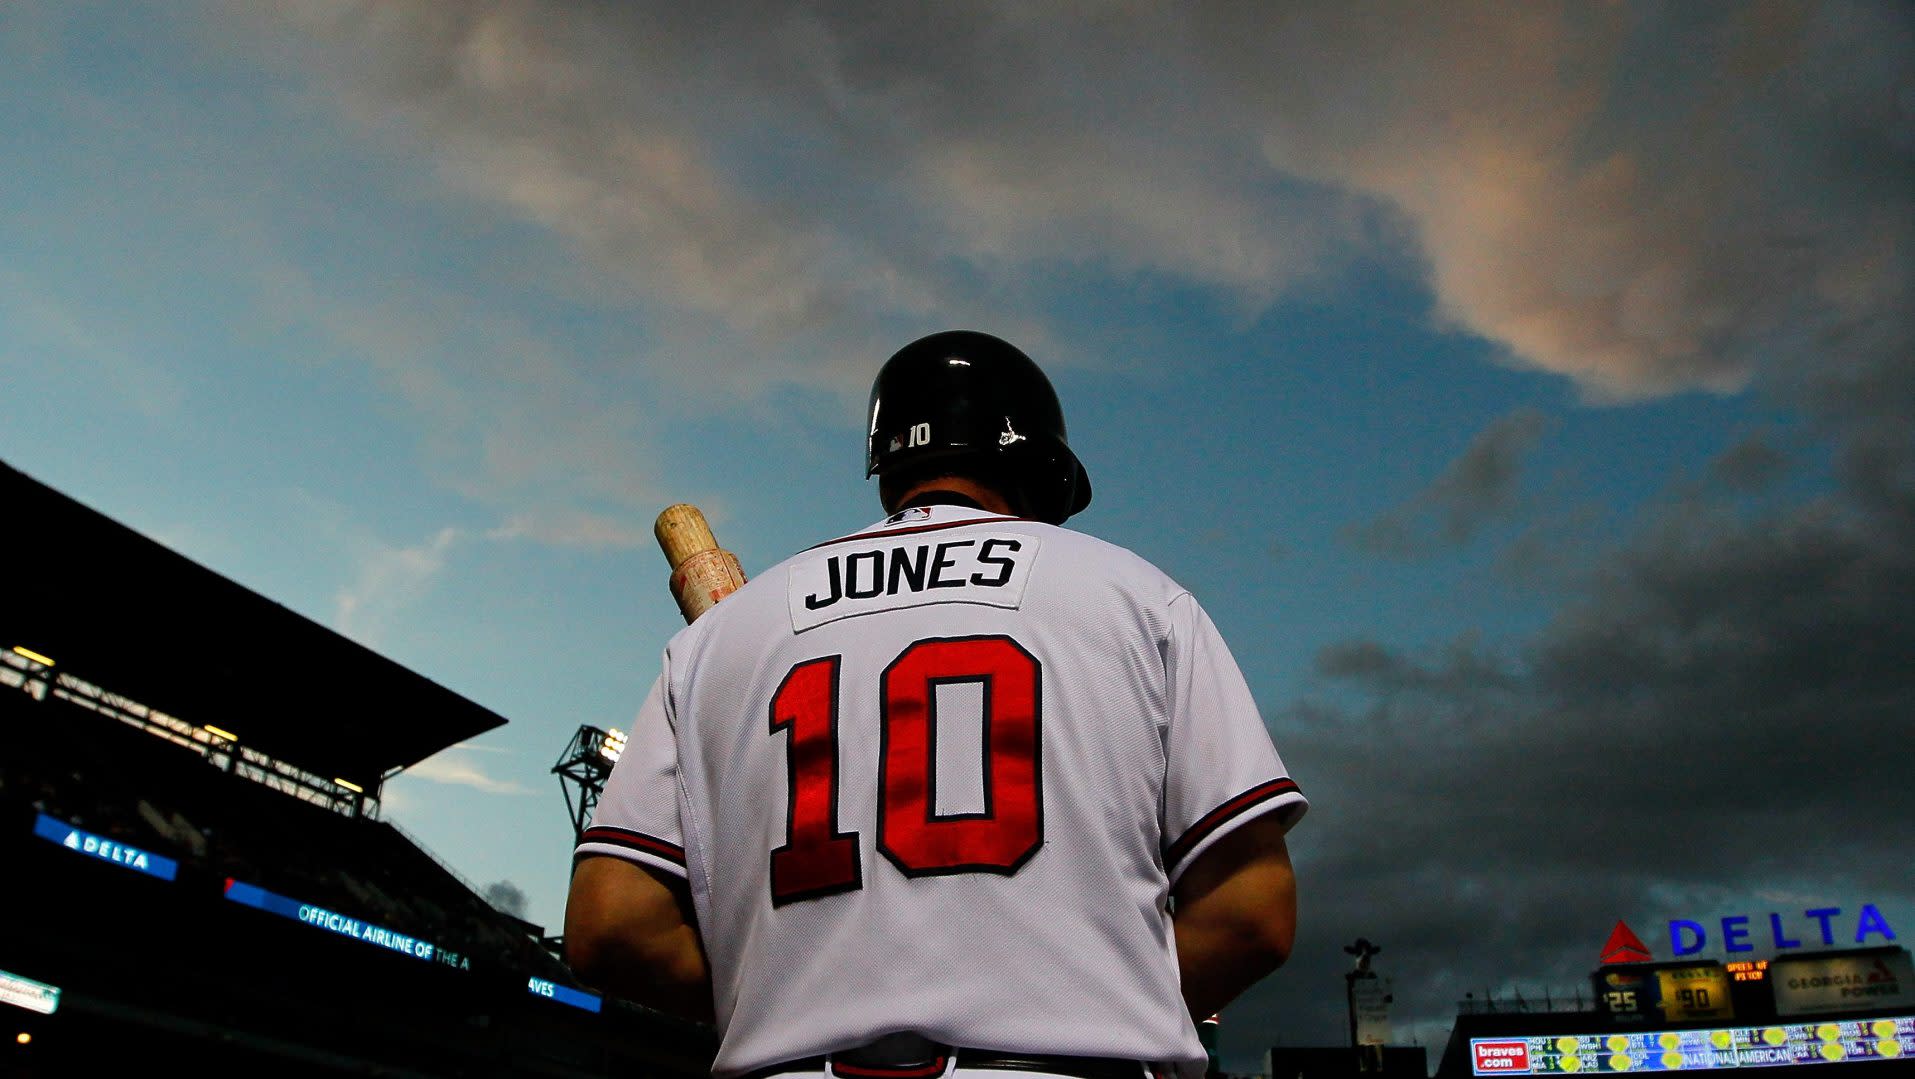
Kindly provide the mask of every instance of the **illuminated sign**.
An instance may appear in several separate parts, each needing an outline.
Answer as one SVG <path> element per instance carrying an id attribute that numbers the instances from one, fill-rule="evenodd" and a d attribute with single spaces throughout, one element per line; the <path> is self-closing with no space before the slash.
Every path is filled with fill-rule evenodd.
<path id="1" fill-rule="evenodd" d="M 1605 968 L 1595 975 L 1597 998 L 1605 1011 L 1620 1020 L 1640 1020 L 1644 1018 L 1644 1012 L 1655 1003 L 1650 998 L 1653 984 L 1646 969 L 1615 969 Z"/>
<path id="2" fill-rule="evenodd" d="M 455 952 L 438 947 L 434 943 L 272 892 L 254 885 L 228 878 L 225 893 L 227 899 L 365 943 L 417 959 L 435 962 L 460 969 L 469 969 L 469 960 Z"/>
<path id="3" fill-rule="evenodd" d="M 1525 1040 L 1472 1040 L 1471 1045 L 1475 1074 L 1528 1073 L 1531 1069 L 1529 1058 L 1529 1043 Z"/>
<path id="4" fill-rule="evenodd" d="M 1709 1019 L 1728 1019 L 1734 1016 L 1729 993 L 1729 977 L 1723 967 L 1712 961 L 1705 964 L 1677 967 L 1665 967 L 1657 970 L 1660 1007 L 1667 1020 L 1672 1022 Z"/>
<path id="5" fill-rule="evenodd" d="M 1624 922 L 1619 920 L 1605 942 L 1599 961 L 1604 965 L 1649 961 L 1652 957 L 1646 946 Z"/>
<path id="6" fill-rule="evenodd" d="M 1625 1033 L 1470 1039 L 1473 1075 L 1599 1073 L 1646 1071 L 1691 1071 L 1908 1059 L 1915 1051 L 1915 1015 L 1871 1020 Z"/>
<path id="7" fill-rule="evenodd" d="M 1770 972 L 1777 1014 L 1786 1016 L 1832 1012 L 1899 1009 L 1915 1000 L 1915 970 L 1906 951 L 1898 948 L 1863 954 L 1790 956 L 1776 961 Z"/>
<path id="8" fill-rule="evenodd" d="M 1658 1013 L 1668 1022 L 1688 1022 L 1713 1019 L 1726 1020 L 1735 1017 L 1729 992 L 1730 976 L 1718 960 L 1653 964 L 1629 963 L 1603 967 L 1594 976 L 1597 999 L 1602 1008 L 1618 1021 L 1641 1022 Z"/>
<path id="9" fill-rule="evenodd" d="M 601 1011 L 602 1001 L 598 994 L 579 990 L 544 979 L 531 977 L 528 982 L 528 991 L 532 994 L 590 1012 L 597 1013 Z"/>
<path id="10" fill-rule="evenodd" d="M 57 987 L 0 970 L 0 1001 L 45 1015 L 52 1015 L 58 1007 L 61 990 Z"/>
<path id="11" fill-rule="evenodd" d="M 83 830 L 45 814 L 39 814 L 35 821 L 34 834 L 74 852 L 168 881 L 176 879 L 178 864 L 175 860 Z"/>
<path id="12" fill-rule="evenodd" d="M 1708 945 L 1708 930 L 1701 922 L 1676 918 L 1668 923 L 1672 956 L 1694 955 Z M 1864 903 L 1858 913 L 1851 943 L 1858 945 L 1868 944 L 1870 935 L 1880 935 L 1885 943 L 1896 941 L 1896 934 L 1875 905 Z M 1752 941 L 1751 916 L 1738 915 L 1720 918 L 1720 938 L 1724 952 L 1751 952 L 1757 945 Z M 1798 924 L 1785 926 L 1783 916 L 1778 913 L 1767 913 L 1768 939 L 1776 950 L 1799 948 L 1810 933 Z M 1844 915 L 1841 907 L 1826 907 L 1803 911 L 1802 918 L 1815 922 L 1822 945 L 1836 945 L 1835 920 Z"/>

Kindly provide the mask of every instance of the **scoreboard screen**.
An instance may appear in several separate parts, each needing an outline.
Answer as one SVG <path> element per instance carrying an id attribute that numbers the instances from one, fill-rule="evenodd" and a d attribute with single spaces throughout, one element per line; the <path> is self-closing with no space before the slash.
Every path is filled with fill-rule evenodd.
<path id="1" fill-rule="evenodd" d="M 1679 1071 L 1826 1064 L 1910 1058 L 1915 1055 L 1915 1015 L 1878 1019 L 1648 1032 L 1472 1039 L 1470 1044 L 1473 1073 L 1478 1076 Z"/>

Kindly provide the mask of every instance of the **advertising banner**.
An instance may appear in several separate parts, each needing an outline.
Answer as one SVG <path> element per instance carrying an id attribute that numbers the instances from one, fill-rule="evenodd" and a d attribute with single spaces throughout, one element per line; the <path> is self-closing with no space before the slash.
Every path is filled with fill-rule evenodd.
<path id="1" fill-rule="evenodd" d="M 1355 1013 L 1358 1045 L 1385 1045 L 1390 1037 L 1389 1006 L 1392 1000 L 1389 980 L 1373 976 L 1354 979 L 1352 985 L 1352 996 Z"/>
<path id="2" fill-rule="evenodd" d="M 1659 984 L 1659 1005 L 1667 1022 L 1711 1019 L 1733 1018 L 1728 972 L 1719 964 L 1711 962 L 1687 966 L 1658 968 L 1656 974 Z"/>
<path id="3" fill-rule="evenodd" d="M 1855 1063 L 1908 1062 L 1915 1047 L 1915 1015 L 1890 1018 L 1675 1030 L 1474 1038 L 1469 1042 L 1473 1076 L 1603 1074 L 1744 1069 Z M 1889 1070 L 1878 1067 L 1857 1070 L 1857 1075 L 1877 1075 Z"/>
<path id="4" fill-rule="evenodd" d="M 1599 970 L 1592 976 L 1597 1000 L 1601 1009 L 1619 1022 L 1635 1022 L 1644 1020 L 1649 1010 L 1654 1007 L 1657 987 L 1648 969 L 1640 965 L 1631 964 L 1617 967 L 1606 967 Z"/>
<path id="5" fill-rule="evenodd" d="M 1778 1015 L 1785 1016 L 1909 1008 L 1915 1001 L 1915 970 L 1906 949 L 1894 948 L 1864 953 L 1817 957 L 1813 955 L 1779 957 L 1772 962 L 1769 973 Z"/>
<path id="6" fill-rule="evenodd" d="M 529 993 L 593 1013 L 599 1013 L 602 1009 L 602 999 L 598 994 L 573 988 L 533 976 L 528 979 L 527 989 Z"/>
<path id="7" fill-rule="evenodd" d="M 228 879 L 224 893 L 229 900 L 407 956 L 469 970 L 469 961 L 458 953 L 442 948 L 431 942 L 293 898 L 281 895 L 249 883 Z"/>
<path id="8" fill-rule="evenodd" d="M 179 865 L 175 860 L 86 831 L 66 822 L 42 813 L 36 816 L 34 834 L 78 854 L 113 864 L 119 867 L 170 881 L 176 880 Z"/>

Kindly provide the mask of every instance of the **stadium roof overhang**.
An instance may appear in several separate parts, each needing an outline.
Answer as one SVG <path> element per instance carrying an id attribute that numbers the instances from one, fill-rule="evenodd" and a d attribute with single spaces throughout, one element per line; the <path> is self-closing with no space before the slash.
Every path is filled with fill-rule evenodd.
<path id="1" fill-rule="evenodd" d="M 236 734 L 241 743 L 311 771 L 371 786 L 395 769 L 411 766 L 445 747 L 505 724 L 505 718 L 220 575 L 0 462 L 0 506 L 9 571 L 0 587 L 0 650 L 22 646 L 53 659 L 57 669 L 195 725 L 214 725 Z"/>

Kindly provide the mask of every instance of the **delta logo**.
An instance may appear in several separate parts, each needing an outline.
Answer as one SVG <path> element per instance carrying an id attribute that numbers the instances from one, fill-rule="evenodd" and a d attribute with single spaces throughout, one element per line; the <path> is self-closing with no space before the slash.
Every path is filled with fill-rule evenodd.
<path id="1" fill-rule="evenodd" d="M 1897 941 L 1897 933 L 1874 903 L 1862 903 L 1854 918 L 1852 934 L 1837 929 L 1845 910 L 1839 907 L 1812 908 L 1802 912 L 1802 920 L 1814 926 L 1808 930 L 1786 923 L 1781 913 L 1766 913 L 1768 943 L 1778 952 L 1800 948 L 1818 938 L 1823 946 L 1842 944 L 1866 945 L 1878 936 L 1883 944 Z M 1653 958 L 1646 944 L 1620 919 L 1603 945 L 1600 962 L 1605 965 L 1649 962 Z M 1711 926 L 1691 919 L 1673 919 L 1668 922 L 1670 952 L 1675 958 L 1699 954 L 1711 943 Z M 1750 923 L 1756 919 L 1751 915 L 1733 915 L 1719 918 L 1719 934 L 1715 938 L 1725 953 L 1747 953 L 1757 949 Z"/>
<path id="2" fill-rule="evenodd" d="M 1863 903 L 1855 917 L 1853 935 L 1837 932 L 1836 921 L 1845 913 L 1839 906 L 1804 910 L 1802 920 L 1815 923 L 1815 929 L 1809 931 L 1786 924 L 1781 913 L 1767 912 L 1770 942 L 1777 951 L 1800 948 L 1818 936 L 1823 946 L 1852 943 L 1858 946 L 1869 944 L 1871 937 L 1879 936 L 1883 944 L 1895 942 L 1897 935 L 1875 904 Z M 1698 954 L 1710 943 L 1709 927 L 1695 920 L 1676 919 L 1669 922 L 1671 953 L 1678 957 Z M 1721 948 L 1727 953 L 1750 952 L 1756 950 L 1757 942 L 1750 940 L 1752 915 L 1733 915 L 1719 919 Z"/>
<path id="3" fill-rule="evenodd" d="M 81 833 L 76 830 L 68 835 L 62 844 L 68 849 L 97 857 L 110 862 L 143 871 L 152 871 L 148 853 L 140 849 L 116 843 L 94 835 Z"/>
<path id="4" fill-rule="evenodd" d="M 1652 957 L 1647 947 L 1633 931 L 1619 919 L 1602 948 L 1600 963 L 1604 965 L 1648 962 Z"/>

